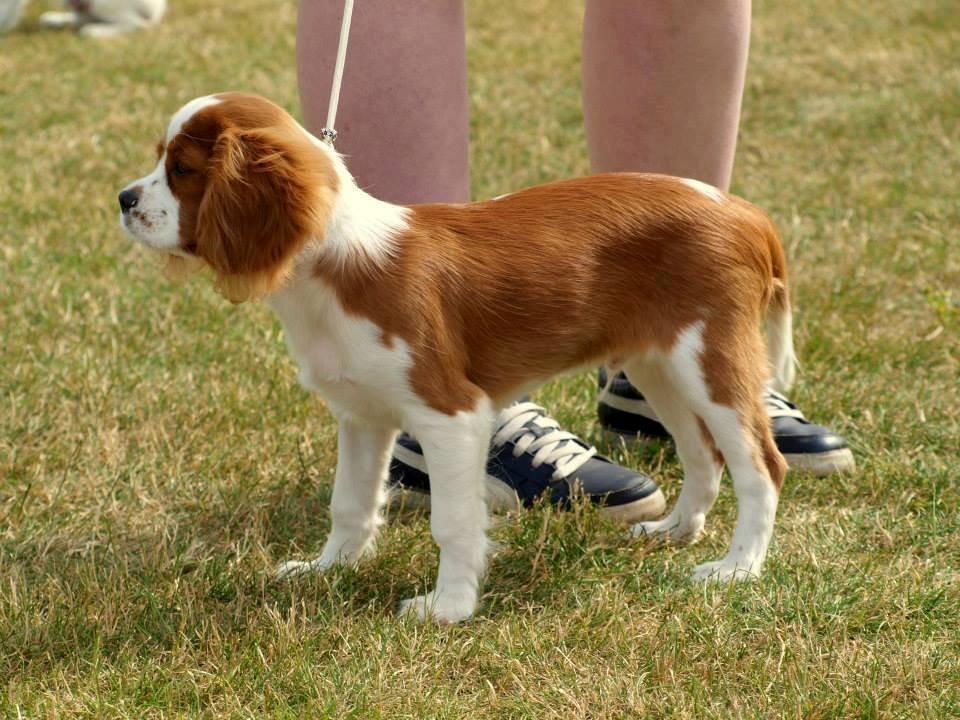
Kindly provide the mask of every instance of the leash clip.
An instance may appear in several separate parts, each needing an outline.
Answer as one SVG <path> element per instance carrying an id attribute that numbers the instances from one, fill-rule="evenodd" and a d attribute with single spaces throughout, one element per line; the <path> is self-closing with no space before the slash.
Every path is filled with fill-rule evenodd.
<path id="1" fill-rule="evenodd" d="M 328 108 L 326 127 L 321 130 L 321 139 L 332 147 L 337 136 L 337 132 L 334 128 L 347 47 L 354 0 L 344 0 L 344 8 L 338 47 L 331 88 L 330 102 Z"/>

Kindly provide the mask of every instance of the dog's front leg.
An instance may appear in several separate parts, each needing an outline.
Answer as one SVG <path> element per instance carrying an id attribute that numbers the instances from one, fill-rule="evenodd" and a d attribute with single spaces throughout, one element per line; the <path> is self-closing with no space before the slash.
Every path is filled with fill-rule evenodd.
<path id="1" fill-rule="evenodd" d="M 488 521 L 484 492 L 484 476 L 492 423 L 492 414 L 487 401 L 482 409 L 446 416 L 439 424 L 432 422 L 415 430 L 416 436 L 422 447 L 430 476 L 431 506 L 431 530 L 440 551 L 438 576 L 435 588 L 426 594 L 403 601 L 399 612 L 412 612 L 420 619 L 430 618 L 442 623 L 454 623 L 470 618 L 476 607 L 480 583 L 485 569 L 488 547 L 486 532 Z"/>
<path id="2" fill-rule="evenodd" d="M 314 571 L 321 572 L 336 564 L 355 563 L 373 545 L 378 527 L 382 524 L 381 509 L 385 501 L 384 487 L 390 453 L 397 431 L 387 427 L 372 426 L 350 418 L 341 418 L 338 427 L 338 460 L 330 509 L 332 521 L 332 528 L 321 554 L 311 561 L 287 561 L 276 570 L 277 578 L 288 577 Z"/>

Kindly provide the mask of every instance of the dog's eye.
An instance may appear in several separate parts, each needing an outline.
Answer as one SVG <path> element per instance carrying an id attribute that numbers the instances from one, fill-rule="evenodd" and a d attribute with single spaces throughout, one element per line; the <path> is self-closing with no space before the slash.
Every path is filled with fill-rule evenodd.
<path id="1" fill-rule="evenodd" d="M 186 166 L 179 161 L 174 163 L 172 170 L 172 174 L 175 176 L 182 177 L 188 175 L 192 173 L 192 169 Z"/>

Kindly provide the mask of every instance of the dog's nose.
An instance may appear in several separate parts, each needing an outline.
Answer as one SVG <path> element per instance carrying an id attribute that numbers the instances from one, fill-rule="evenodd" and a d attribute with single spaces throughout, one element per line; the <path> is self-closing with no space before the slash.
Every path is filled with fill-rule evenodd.
<path id="1" fill-rule="evenodd" d="M 139 192 L 132 189 L 128 189 L 121 192 L 118 197 L 119 202 L 121 209 L 124 213 L 128 211 L 137 205 L 139 198 Z"/>

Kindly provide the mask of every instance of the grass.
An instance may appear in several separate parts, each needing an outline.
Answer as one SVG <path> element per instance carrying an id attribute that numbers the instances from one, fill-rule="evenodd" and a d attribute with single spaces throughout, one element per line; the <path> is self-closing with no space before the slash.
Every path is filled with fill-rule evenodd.
<path id="1" fill-rule="evenodd" d="M 564 515 L 544 506 L 500 522 L 492 535 L 503 547 L 493 560 L 477 618 L 458 628 L 423 627 L 392 616 L 397 603 L 431 581 L 436 559 L 425 516 L 395 512 L 383 535 L 379 555 L 359 566 L 285 586 L 268 575 L 277 561 L 318 551 L 324 535 L 335 449 L 334 424 L 321 403 L 299 390 L 276 323 L 262 306 L 229 306 L 202 282 L 172 287 L 117 229 L 114 194 L 151 164 L 153 143 L 172 111 L 194 95 L 231 88 L 258 91 L 297 111 L 293 50 L 295 3 L 180 1 L 157 31 L 102 44 L 38 30 L 33 6 L 21 30 L 0 39 L 0 301 L 3 305 L 0 428 L 0 715 L 7 717 L 536 717 L 957 717 L 960 713 L 960 446 L 957 330 L 959 317 L 960 18 L 952 1 L 758 3 L 734 190 L 768 209 L 781 227 L 791 260 L 803 372 L 794 397 L 809 415 L 848 437 L 861 467 L 855 476 L 824 480 L 792 473 L 785 487 L 772 553 L 762 583 L 708 590 L 685 582 L 690 567 L 723 552 L 735 517 L 732 493 L 725 487 L 700 546 L 658 550 L 622 540 L 620 530 L 586 507 Z M 538 0 L 508 12 L 493 0 L 480 0 L 469 7 L 474 179 L 478 198 L 587 171 L 578 92 L 579 2 Z M 595 421 L 593 377 L 553 382 L 538 395 L 558 417 L 621 461 L 653 471 L 672 497 L 680 483 L 670 446 L 634 451 L 602 444 Z"/>

